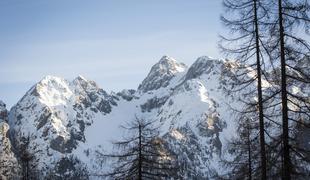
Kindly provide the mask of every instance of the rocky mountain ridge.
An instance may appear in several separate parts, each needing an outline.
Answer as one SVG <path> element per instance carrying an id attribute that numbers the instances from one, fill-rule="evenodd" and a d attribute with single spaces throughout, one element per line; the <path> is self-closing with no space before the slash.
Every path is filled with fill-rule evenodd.
<path id="1" fill-rule="evenodd" d="M 90 179 L 102 179 L 96 175 L 105 173 L 111 168 L 109 160 L 100 158 L 100 154 L 114 151 L 111 141 L 121 139 L 124 135 L 120 127 L 136 117 L 153 120 L 161 127 L 161 135 L 170 150 L 177 155 L 180 161 L 189 162 L 184 165 L 184 177 L 190 178 L 207 179 L 213 177 L 223 170 L 219 164 L 221 153 L 225 147 L 228 139 L 234 136 L 234 124 L 230 110 L 230 106 L 238 106 L 237 98 L 226 92 L 230 88 L 229 77 L 233 72 L 236 65 L 232 62 L 215 59 L 205 56 L 199 58 L 189 67 L 165 55 L 152 68 L 137 90 L 124 90 L 118 93 L 108 93 L 99 87 L 95 82 L 80 76 L 71 81 L 52 76 L 47 76 L 31 88 L 24 96 L 9 112 L 8 123 L 10 127 L 10 138 L 15 148 L 20 149 L 26 148 L 33 158 L 30 163 L 41 173 L 39 177 L 44 177 L 58 164 L 66 157 L 78 157 L 79 163 L 88 170 Z M 25 148 L 25 139 L 29 141 Z"/>

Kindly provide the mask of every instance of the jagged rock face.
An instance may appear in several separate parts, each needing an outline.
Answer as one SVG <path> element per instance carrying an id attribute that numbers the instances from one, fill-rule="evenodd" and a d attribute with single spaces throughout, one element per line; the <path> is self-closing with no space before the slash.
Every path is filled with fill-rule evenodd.
<path id="1" fill-rule="evenodd" d="M 146 77 L 138 88 L 139 91 L 145 92 L 158 89 L 162 87 L 167 87 L 169 84 L 171 79 L 177 75 L 179 73 L 185 71 L 187 67 L 182 63 L 179 63 L 175 60 L 167 56 L 165 56 L 161 58 L 161 59 L 158 63 L 153 66 L 150 72 L 147 77 Z"/>
<path id="2" fill-rule="evenodd" d="M 31 142 L 27 148 L 33 152 L 40 152 L 40 157 L 37 162 L 39 169 L 45 167 L 58 156 L 67 153 L 71 153 L 77 146 L 81 142 L 85 142 L 85 128 L 93 123 L 94 117 L 97 113 L 107 114 L 112 111 L 112 106 L 116 106 L 116 99 L 97 86 L 93 81 L 89 81 L 80 76 L 74 79 L 71 83 L 61 78 L 47 76 L 29 90 L 26 94 L 10 111 L 10 125 L 12 129 L 11 133 L 17 147 L 21 142 L 17 141 L 23 138 L 29 138 Z"/>
<path id="3" fill-rule="evenodd" d="M 60 159 L 56 164 L 54 168 L 50 169 L 45 178 L 49 180 L 61 180 L 65 179 L 76 180 L 88 180 L 88 173 L 87 168 L 83 166 L 82 161 L 81 163 L 77 157 L 69 156 L 70 157 L 65 157 Z"/>
<path id="4" fill-rule="evenodd" d="M 217 71 L 216 71 L 215 67 L 218 65 L 222 65 L 223 64 L 222 62 L 215 59 L 209 58 L 211 57 L 204 56 L 203 57 L 199 57 L 189 69 L 186 75 L 186 78 L 187 80 L 196 78 L 202 75 L 203 74 L 208 74 L 212 72 L 213 73 L 221 73 Z"/>
<path id="5" fill-rule="evenodd" d="M 167 147 L 180 158 L 189 162 L 184 169 L 184 178 L 192 178 L 187 171 L 188 167 L 197 167 L 193 170 L 200 179 L 211 177 L 222 169 L 218 165 L 222 149 L 233 131 L 234 125 L 231 118 L 228 103 L 231 107 L 237 105 L 235 98 L 225 92 L 230 88 L 227 76 L 233 72 L 233 67 L 230 63 L 206 57 L 199 58 L 188 70 L 185 65 L 165 55 L 159 62 L 152 67 L 150 72 L 140 85 L 137 91 L 133 90 L 125 90 L 121 92 L 109 94 L 97 86 L 97 84 L 80 76 L 70 82 L 58 77 L 48 76 L 32 87 L 20 101 L 11 109 L 9 121 L 12 130 L 11 133 L 17 147 L 20 143 L 18 139 L 30 137 L 30 142 L 28 149 L 36 158 L 35 166 L 40 170 L 48 170 L 57 164 L 61 158 L 69 156 L 77 156 L 86 167 L 91 174 L 102 174 L 111 167 L 108 160 L 101 161 L 98 152 L 107 153 L 113 151 L 111 141 L 119 139 L 126 136 L 120 126 L 124 125 L 136 117 L 154 120 L 161 128 L 161 135 L 167 143 Z"/>
<path id="6" fill-rule="evenodd" d="M 169 150 L 175 153 L 180 161 L 185 160 L 188 162 L 184 167 L 184 177 L 188 179 L 193 179 L 190 174 L 195 172 L 196 178 L 201 179 L 212 177 L 222 170 L 219 164 L 222 148 L 226 147 L 226 140 L 231 138 L 234 126 L 230 114 L 230 108 L 228 104 L 233 107 L 237 106 L 235 97 L 226 93 L 226 89 L 230 88 L 228 77 L 233 71 L 233 67 L 229 62 L 203 57 L 197 60 L 189 69 L 175 74 L 168 81 L 158 80 L 155 82 L 163 82 L 158 84 L 159 89 L 152 89 L 143 93 L 141 87 L 147 87 L 142 84 L 131 101 L 118 101 L 119 106 L 113 110 L 110 114 L 103 118 L 110 122 L 111 121 L 115 122 L 120 120 L 124 120 L 114 125 L 108 125 L 111 131 L 120 131 L 119 125 L 125 125 L 128 120 L 136 118 L 135 116 L 156 121 L 161 128 L 163 138 L 167 143 Z M 87 149 L 87 158 L 94 159 L 99 159 L 91 153 L 95 149 L 104 152 L 109 151 L 109 143 L 104 144 L 100 147 L 94 146 L 95 142 L 87 142 L 85 146 L 92 147 Z M 89 131 L 99 131 L 105 125 L 95 122 Z M 118 139 L 122 136 L 117 135 L 107 139 Z M 150 72 L 157 71 L 153 66 Z M 196 167 L 194 170 L 188 167 Z M 103 171 L 108 168 L 104 166 Z M 79 151 L 85 151 L 85 149 Z"/>
<path id="7" fill-rule="evenodd" d="M 7 116 L 7 111 L 5 107 L 5 105 L 1 100 L 0 103 L 0 152 L 0 179 L 4 180 L 9 179 L 16 178 L 19 171 L 19 166 L 16 158 L 12 148 L 11 142 L 9 138 L 9 126 L 6 121 L 7 121 L 8 117 Z"/>
<path id="8" fill-rule="evenodd" d="M 0 122 L 3 121 L 7 122 L 8 118 L 8 112 L 6 108 L 6 106 L 4 102 L 0 101 Z"/>
<path id="9" fill-rule="evenodd" d="M 136 90 L 130 89 L 128 90 L 122 90 L 122 91 L 117 93 L 116 95 L 128 101 L 131 101 L 134 97 L 135 99 L 135 94 Z"/>

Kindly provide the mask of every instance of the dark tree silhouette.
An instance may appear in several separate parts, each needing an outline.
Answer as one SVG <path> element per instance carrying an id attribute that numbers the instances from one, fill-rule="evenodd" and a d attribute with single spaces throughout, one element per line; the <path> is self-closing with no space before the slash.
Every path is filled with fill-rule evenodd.
<path id="1" fill-rule="evenodd" d="M 268 81 L 268 87 L 263 89 L 261 98 L 258 90 L 258 111 L 264 110 L 262 114 L 260 113 L 259 119 L 264 118 L 265 122 L 263 124 L 265 134 L 266 156 L 267 157 L 266 166 L 269 172 L 266 172 L 270 178 L 277 178 L 282 176 L 283 179 L 306 179 L 309 175 L 309 153 L 310 147 L 307 146 L 307 140 L 302 140 L 310 131 L 309 127 L 310 109 L 309 93 L 310 83 L 309 59 L 310 51 L 310 47 L 306 37 L 309 33 L 310 25 L 309 13 L 310 7 L 307 0 L 277 0 L 273 1 L 255 0 L 241 1 L 225 0 L 224 5 L 228 8 L 231 19 L 222 18 L 225 24 L 235 33 L 239 33 L 239 37 L 229 38 L 223 38 L 224 41 L 229 42 L 232 48 L 220 47 L 229 54 L 236 54 L 237 61 L 246 68 L 256 71 L 256 78 L 246 78 L 250 71 L 243 71 L 235 78 L 237 82 L 240 81 L 239 85 L 246 84 L 239 89 L 248 88 L 250 83 L 259 78 L 259 69 L 261 72 L 261 80 Z M 241 100 L 250 106 L 256 104 L 248 99 Z M 245 108 L 244 115 L 248 112 L 253 113 L 253 109 L 249 108 Z M 253 61 L 248 61 L 256 55 L 256 63 L 248 63 Z M 244 95 L 245 97 L 252 93 L 252 92 Z M 238 14 L 231 14 L 232 11 Z M 258 81 L 258 89 L 260 86 Z M 266 128 L 270 126 L 274 128 Z M 261 58 L 260 64 L 258 61 Z"/>
<path id="2" fill-rule="evenodd" d="M 306 37 L 309 33 L 310 25 L 310 6 L 307 0 L 278 0 L 273 2 L 272 15 L 268 22 L 269 30 L 269 36 L 268 45 L 265 47 L 269 55 L 275 76 L 272 77 L 278 88 L 273 96 L 276 97 L 275 94 L 280 93 L 280 97 L 277 101 L 281 103 L 280 111 L 282 135 L 278 137 L 282 142 L 282 146 L 280 150 L 282 155 L 280 161 L 283 168 L 281 172 L 283 179 L 300 178 L 309 176 L 309 172 L 303 168 L 309 165 L 309 158 L 306 158 L 305 153 L 308 150 L 301 146 L 296 135 L 301 135 L 295 130 L 304 131 L 309 126 L 310 108 L 309 93 L 307 89 L 310 88 L 310 74 L 308 70 L 310 47 Z"/>
<path id="3" fill-rule="evenodd" d="M 23 180 L 35 180 L 40 178 L 41 176 L 41 172 L 37 169 L 38 165 L 38 160 L 36 157 L 36 153 L 37 155 L 40 151 L 35 148 L 37 147 L 32 147 L 30 143 L 31 136 L 29 134 L 28 136 L 24 136 L 18 139 L 15 139 L 14 145 L 15 149 L 12 151 L 16 152 L 21 168 L 21 175 Z"/>
<path id="4" fill-rule="evenodd" d="M 21 162 L 22 170 L 22 179 L 24 180 L 28 180 L 33 179 L 32 169 L 30 163 L 33 159 L 34 158 L 33 154 L 30 153 L 28 147 L 29 147 L 30 139 L 28 135 L 26 138 L 22 138 L 20 147 L 19 152 L 19 157 Z"/>
<path id="5" fill-rule="evenodd" d="M 117 159 L 114 168 L 111 173 L 106 174 L 106 176 L 111 177 L 115 179 L 139 179 L 137 180 L 146 179 L 166 179 L 175 175 L 175 169 L 173 165 L 173 159 L 165 149 L 161 138 L 159 138 L 159 134 L 158 127 L 154 127 L 154 121 L 148 121 L 141 119 L 136 118 L 134 121 L 122 127 L 124 129 L 128 131 L 129 135 L 123 141 L 114 142 L 114 144 L 117 148 L 120 151 L 114 154 L 107 155 L 107 157 Z"/>
<path id="6" fill-rule="evenodd" d="M 234 92 L 242 93 L 242 97 L 247 97 L 246 100 L 241 100 L 247 107 L 243 109 L 242 114 L 254 114 L 253 117 L 258 117 L 259 131 L 260 157 L 260 163 L 261 179 L 267 179 L 267 171 L 265 141 L 265 131 L 263 97 L 262 76 L 262 71 L 261 67 L 263 63 L 263 58 L 262 56 L 264 49 L 260 47 L 262 46 L 264 36 L 263 32 L 265 27 L 264 22 L 267 17 L 268 19 L 268 1 L 260 0 L 224 0 L 224 6 L 229 15 L 225 16 L 222 16 L 221 19 L 225 26 L 229 28 L 233 34 L 229 38 L 223 37 L 220 46 L 223 52 L 234 57 L 239 65 L 236 72 L 236 76 L 232 77 L 234 80 Z M 246 122 L 241 122 L 246 126 Z M 254 76 L 250 76 L 250 74 L 255 74 Z M 255 99 L 257 96 L 257 102 Z M 258 113 L 258 116 L 254 115 Z"/>
<path id="7" fill-rule="evenodd" d="M 255 145 L 259 143 L 259 138 L 255 134 L 253 130 L 258 128 L 258 123 L 249 119 L 244 120 L 241 118 L 242 123 L 239 125 L 237 130 L 239 137 L 234 138 L 230 143 L 228 147 L 228 152 L 233 157 L 229 160 L 223 160 L 224 166 L 231 170 L 220 178 L 227 179 L 247 179 L 251 180 L 257 178 L 252 174 L 256 175 L 258 173 L 254 170 L 258 170 L 259 163 L 258 158 L 259 160 L 259 151 L 255 150 Z"/>

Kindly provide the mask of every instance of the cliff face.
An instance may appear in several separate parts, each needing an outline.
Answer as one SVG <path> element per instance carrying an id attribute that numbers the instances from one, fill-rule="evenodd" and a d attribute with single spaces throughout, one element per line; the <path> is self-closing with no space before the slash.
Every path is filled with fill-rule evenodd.
<path id="1" fill-rule="evenodd" d="M 17 175 L 20 171 L 15 154 L 14 154 L 11 142 L 9 138 L 9 126 L 7 122 L 8 120 L 8 112 L 5 105 L 1 100 L 0 103 L 0 179 L 10 179 L 15 177 L 19 177 Z"/>

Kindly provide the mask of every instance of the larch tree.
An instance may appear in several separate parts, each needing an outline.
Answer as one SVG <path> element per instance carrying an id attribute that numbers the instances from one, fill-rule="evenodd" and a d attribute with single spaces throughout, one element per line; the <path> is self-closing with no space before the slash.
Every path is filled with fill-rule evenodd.
<path id="1" fill-rule="evenodd" d="M 255 179 L 257 173 L 256 170 L 259 170 L 259 151 L 253 150 L 259 142 L 259 138 L 255 134 L 253 130 L 258 128 L 258 123 L 248 118 L 243 120 L 241 116 L 240 119 L 241 122 L 237 129 L 239 137 L 233 138 L 229 143 L 228 152 L 233 155 L 228 159 L 223 160 L 224 167 L 226 167 L 230 170 L 219 178 L 224 179 L 249 179 L 247 180 Z"/>
<path id="2" fill-rule="evenodd" d="M 220 47 L 222 51 L 228 55 L 232 55 L 238 65 L 237 64 L 237 69 L 234 77 L 232 77 L 233 81 L 234 91 L 246 98 L 240 99 L 244 104 L 244 108 L 240 111 L 244 116 L 257 118 L 258 123 L 260 162 L 260 167 L 259 165 L 261 179 L 267 179 L 267 168 L 265 142 L 264 102 L 262 82 L 263 82 L 262 74 L 263 54 L 265 53 L 263 48 L 261 48 L 263 42 L 265 28 L 264 21 L 269 18 L 268 10 L 269 6 L 268 1 L 260 0 L 224 0 L 223 2 L 227 15 L 220 18 L 224 24 L 231 32 L 229 38 L 221 36 L 221 40 Z M 247 122 L 245 121 L 240 123 L 247 127 Z"/>
<path id="3" fill-rule="evenodd" d="M 282 179 L 288 179 L 304 178 L 309 176 L 309 152 L 310 148 L 307 149 L 300 141 L 300 137 L 303 131 L 309 131 L 310 106 L 310 102 L 309 98 L 310 94 L 309 90 L 310 86 L 309 60 L 310 50 L 309 40 L 310 18 L 310 6 L 308 0 L 275 0 L 270 2 L 272 2 L 271 17 L 267 23 L 269 31 L 269 37 L 268 44 L 264 47 L 268 53 L 270 61 L 270 65 L 274 74 L 271 79 L 278 88 L 274 93 L 274 97 L 279 93 L 280 111 L 281 121 L 277 121 L 281 124 L 281 137 L 274 137 L 282 140 L 280 151 L 281 156 L 279 160 L 281 163 L 282 168 L 280 172 L 282 175 Z"/>
<path id="4" fill-rule="evenodd" d="M 111 172 L 105 175 L 109 177 L 116 179 L 139 179 L 137 180 L 146 179 L 166 179 L 174 177 L 176 169 L 174 166 L 174 159 L 164 147 L 162 140 L 159 136 L 159 132 L 158 127 L 154 127 L 154 121 L 149 121 L 142 119 L 136 118 L 134 121 L 121 128 L 126 130 L 128 134 L 127 134 L 125 139 L 114 143 L 118 151 L 114 153 L 105 156 L 111 158 L 115 158 L 117 159 Z"/>

